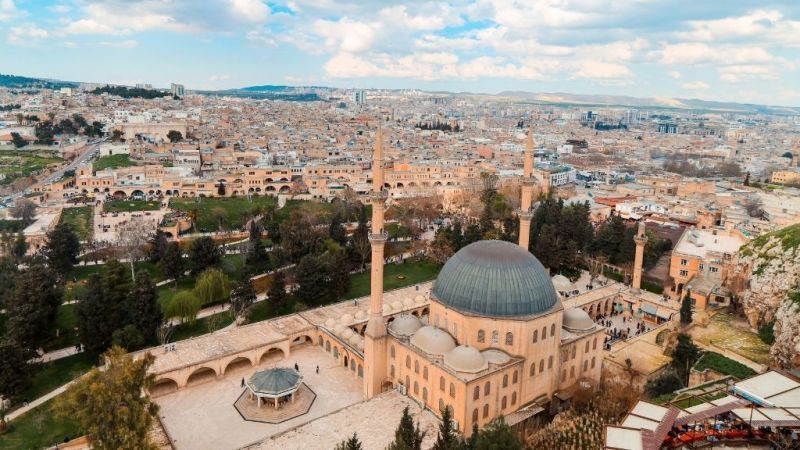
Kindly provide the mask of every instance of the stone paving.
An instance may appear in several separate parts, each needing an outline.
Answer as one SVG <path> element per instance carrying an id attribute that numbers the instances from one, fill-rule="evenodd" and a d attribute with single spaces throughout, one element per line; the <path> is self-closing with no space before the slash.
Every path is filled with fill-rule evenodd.
<path id="1" fill-rule="evenodd" d="M 285 431 L 364 400 L 361 379 L 353 376 L 352 372 L 337 364 L 336 360 L 315 345 L 305 345 L 294 348 L 290 357 L 269 360 L 260 366 L 231 370 L 225 377 L 187 388 L 154 399 L 160 406 L 160 415 L 167 431 L 174 441 L 177 449 L 206 450 L 216 450 L 235 449 Z M 308 413 L 278 424 L 245 421 L 233 406 L 242 393 L 241 378 L 247 378 L 256 371 L 271 367 L 293 367 L 295 363 L 299 365 L 304 382 L 318 395 Z M 315 370 L 318 364 L 320 371 L 318 375 Z"/>

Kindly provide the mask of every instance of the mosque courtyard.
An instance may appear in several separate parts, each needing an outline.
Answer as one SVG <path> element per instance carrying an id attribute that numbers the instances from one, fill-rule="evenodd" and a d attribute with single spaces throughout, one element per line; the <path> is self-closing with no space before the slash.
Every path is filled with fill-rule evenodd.
<path id="1" fill-rule="evenodd" d="M 230 370 L 224 377 L 189 387 L 155 398 L 160 407 L 159 416 L 178 449 L 215 450 L 235 449 L 258 442 L 360 402 L 364 400 L 362 381 L 323 350 L 311 343 L 293 349 L 290 357 L 275 356 L 265 361 L 259 366 Z M 303 382 L 317 395 L 308 412 L 279 423 L 267 423 L 244 420 L 234 405 L 246 388 L 241 387 L 242 378 L 247 379 L 255 372 L 274 367 L 294 367 L 295 362 L 299 367 Z M 315 372 L 319 365 L 319 374 Z"/>

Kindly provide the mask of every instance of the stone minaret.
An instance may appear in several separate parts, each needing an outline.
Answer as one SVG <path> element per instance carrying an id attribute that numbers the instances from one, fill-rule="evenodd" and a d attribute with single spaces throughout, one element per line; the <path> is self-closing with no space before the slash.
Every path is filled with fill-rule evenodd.
<path id="1" fill-rule="evenodd" d="M 372 251 L 371 258 L 371 290 L 368 322 L 364 338 L 364 358 L 365 362 L 364 391 L 366 397 L 370 398 L 380 393 L 382 384 L 386 376 L 386 326 L 382 315 L 383 297 L 383 273 L 384 247 L 388 237 L 387 233 L 384 229 L 384 210 L 388 192 L 382 188 L 384 184 L 382 137 L 382 131 L 379 124 L 377 133 L 372 167 L 373 185 L 371 196 L 372 210 L 372 227 L 369 237 Z"/>
<path id="2" fill-rule="evenodd" d="M 632 285 L 633 289 L 638 291 L 641 287 L 642 271 L 644 252 L 644 248 L 648 239 L 645 233 L 645 224 L 643 220 L 638 223 L 638 227 L 637 234 L 633 237 L 636 245 L 634 266 L 633 269 L 633 276 Z"/>
<path id="3" fill-rule="evenodd" d="M 533 191 L 535 183 L 533 176 L 533 154 L 534 144 L 532 124 L 529 128 L 524 155 L 524 162 L 521 195 L 521 205 L 518 214 L 520 220 L 519 241 L 519 246 L 528 251 L 531 223 L 533 213 L 532 209 Z"/>

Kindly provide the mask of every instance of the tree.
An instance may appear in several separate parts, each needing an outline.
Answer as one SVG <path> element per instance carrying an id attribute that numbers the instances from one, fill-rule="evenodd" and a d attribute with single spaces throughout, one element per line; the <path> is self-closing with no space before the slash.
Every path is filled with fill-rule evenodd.
<path id="1" fill-rule="evenodd" d="M 163 317 L 157 294 L 155 285 L 146 271 L 141 271 L 138 275 L 133 287 L 129 295 L 129 299 L 131 323 L 140 334 L 144 343 L 151 342 L 155 342 L 158 330 L 161 325 Z"/>
<path id="2" fill-rule="evenodd" d="M 664 371 L 657 377 L 648 381 L 645 385 L 645 392 L 651 397 L 657 397 L 665 394 L 669 394 L 684 387 L 674 368 L 671 368 Z"/>
<path id="3" fill-rule="evenodd" d="M 763 202 L 759 197 L 755 196 L 751 196 L 744 201 L 743 205 L 749 216 L 755 218 L 760 218 L 764 215 Z"/>
<path id="4" fill-rule="evenodd" d="M 21 198 L 15 202 L 14 206 L 10 208 L 10 212 L 13 217 L 21 220 L 25 226 L 30 225 L 34 219 L 36 211 L 36 204 L 30 200 L 25 198 Z"/>
<path id="5" fill-rule="evenodd" d="M 457 450 L 463 448 L 464 442 L 453 427 L 452 414 L 449 408 L 445 408 L 442 412 L 442 419 L 437 438 L 433 446 L 433 450 Z"/>
<path id="6" fill-rule="evenodd" d="M 6 314 L 8 318 L 6 325 L 6 339 L 32 351 L 38 349 L 53 333 L 57 310 L 62 301 L 63 293 L 61 286 L 56 283 L 57 276 L 47 267 L 37 262 L 15 275 L 14 291 L 6 301 Z"/>
<path id="7" fill-rule="evenodd" d="M 62 222 L 55 226 L 52 230 L 47 233 L 46 238 L 47 242 L 43 252 L 46 257 L 51 268 L 57 272 L 62 278 L 66 277 L 76 262 L 80 249 L 80 243 L 78 238 L 70 224 Z"/>
<path id="8" fill-rule="evenodd" d="M 182 323 L 194 323 L 201 308 L 201 302 L 193 292 L 184 290 L 176 293 L 168 305 L 166 314 L 170 318 L 179 318 Z"/>
<path id="9" fill-rule="evenodd" d="M 12 140 L 11 141 L 15 148 L 20 148 L 26 146 L 28 143 L 20 134 L 16 132 L 12 132 L 11 135 Z"/>
<path id="10" fill-rule="evenodd" d="M 295 278 L 298 285 L 296 293 L 297 298 L 302 302 L 308 305 L 316 305 L 321 304 L 331 297 L 326 280 L 325 266 L 322 262 L 320 257 L 313 255 L 307 255 L 300 260 L 295 269 Z"/>
<path id="11" fill-rule="evenodd" d="M 370 256 L 371 246 L 369 239 L 369 231 L 367 226 L 366 211 L 366 207 L 362 206 L 359 212 L 358 225 L 352 237 L 352 245 L 355 252 L 360 259 L 360 267 L 363 268 L 365 266 L 366 262 Z"/>
<path id="12" fill-rule="evenodd" d="M 693 342 L 691 336 L 685 333 L 680 333 L 677 337 L 677 343 L 672 354 L 672 365 L 681 378 L 682 383 L 687 384 L 691 367 L 695 364 L 700 355 L 700 350 Z"/>
<path id="13" fill-rule="evenodd" d="M 31 386 L 31 367 L 29 361 L 32 356 L 31 352 L 27 350 L 15 342 L 0 340 L 0 370 L 0 397 L 9 400 L 12 404 L 24 400 L 20 397 Z"/>
<path id="14" fill-rule="evenodd" d="M 99 450 L 124 449 L 154 449 L 159 448 L 150 440 L 149 433 L 159 407 L 146 395 L 141 392 L 151 387 L 154 382 L 154 375 L 147 371 L 154 361 L 154 357 L 148 353 L 142 357 L 135 359 L 119 347 L 114 347 L 104 354 L 105 368 L 101 370 L 96 368 L 77 380 L 65 393 L 56 400 L 56 411 L 62 417 L 77 421 L 88 437 L 92 448 Z"/>
<path id="15" fill-rule="evenodd" d="M 281 223 L 280 227 L 281 246 L 284 253 L 290 262 L 296 262 L 307 255 L 317 254 L 321 252 L 323 248 L 323 237 L 319 229 L 315 228 L 314 224 L 310 215 L 299 210 L 293 210 L 290 215 L 289 219 Z"/>
<path id="16" fill-rule="evenodd" d="M 221 260 L 221 252 L 211 237 L 205 236 L 192 241 L 189 247 L 189 259 L 190 267 L 193 273 L 197 274 L 210 267 L 217 266 Z"/>
<path id="17" fill-rule="evenodd" d="M 680 322 L 685 325 L 691 323 L 693 314 L 692 309 L 692 302 L 691 291 L 687 289 L 686 294 L 682 300 L 682 301 L 679 313 L 680 313 Z"/>
<path id="18" fill-rule="evenodd" d="M 405 407 L 399 424 L 395 432 L 395 439 L 387 448 L 387 450 L 420 450 L 426 433 L 421 431 L 418 424 L 415 425 L 413 419 L 410 414 L 408 407 Z"/>
<path id="19" fill-rule="evenodd" d="M 11 251 L 12 255 L 19 261 L 26 255 L 28 249 L 28 245 L 23 232 L 21 231 L 17 233 L 17 234 L 12 246 Z"/>
<path id="20" fill-rule="evenodd" d="M 145 345 L 146 341 L 139 329 L 134 324 L 126 324 L 123 328 L 115 330 L 112 334 L 112 345 L 115 346 L 120 347 L 129 351 L 137 349 Z"/>
<path id="21" fill-rule="evenodd" d="M 167 134 L 167 137 L 171 143 L 175 143 L 179 142 L 184 139 L 183 138 L 182 133 L 176 130 L 169 130 Z"/>
<path id="22" fill-rule="evenodd" d="M 222 232 L 224 222 L 227 217 L 227 212 L 225 208 L 219 207 L 214 207 L 211 212 L 213 217 L 217 220 L 218 226 L 218 230 Z"/>
<path id="23" fill-rule="evenodd" d="M 122 130 L 118 129 L 114 129 L 113 131 L 112 129 L 111 141 L 114 142 L 123 142 L 125 141 L 124 137 L 124 133 Z"/>
<path id="24" fill-rule="evenodd" d="M 482 450 L 522 450 L 523 446 L 516 434 L 501 416 L 493 421 L 479 432 L 479 436 L 475 440 L 475 448 Z"/>
<path id="25" fill-rule="evenodd" d="M 131 278 L 135 280 L 135 263 L 144 256 L 145 245 L 151 240 L 151 227 L 143 218 L 131 218 L 119 227 L 118 236 L 118 243 L 123 251 L 128 260 Z"/>
<path id="26" fill-rule="evenodd" d="M 341 245 L 345 245 L 347 241 L 346 233 L 340 216 L 337 212 L 333 217 L 331 222 L 329 226 L 329 237 L 333 240 Z"/>
<path id="27" fill-rule="evenodd" d="M 104 288 L 101 275 L 96 273 L 91 275 L 87 281 L 84 297 L 78 302 L 76 311 L 79 337 L 81 343 L 87 352 L 96 353 L 102 352 L 110 346 L 115 328 L 115 324 L 108 319 L 113 316 L 113 305 L 105 301 Z"/>
<path id="28" fill-rule="evenodd" d="M 174 285 L 177 285 L 177 280 L 184 275 L 184 265 L 183 256 L 179 245 L 175 242 L 173 242 L 168 244 L 159 262 L 162 272 L 168 277 L 174 280 Z"/>
<path id="29" fill-rule="evenodd" d="M 281 309 L 285 306 L 287 299 L 285 273 L 282 271 L 276 271 L 274 275 L 267 294 L 267 298 L 270 303 L 275 306 L 276 309 Z"/>
<path id="30" fill-rule="evenodd" d="M 149 241 L 150 246 L 149 251 L 148 258 L 152 263 L 156 263 L 160 262 L 164 255 L 169 244 L 167 233 L 163 232 L 159 228 L 151 237 Z"/>
<path id="31" fill-rule="evenodd" d="M 220 269 L 210 268 L 204 271 L 197 279 L 195 284 L 194 293 L 200 301 L 202 305 L 206 305 L 227 300 L 230 296 L 230 286 L 226 275 Z"/>
<path id="32" fill-rule="evenodd" d="M 750 186 L 750 172 L 748 171 L 745 176 L 743 183 L 744 186 Z"/>
<path id="33" fill-rule="evenodd" d="M 249 231 L 248 239 L 248 243 L 246 259 L 246 263 L 250 266 L 258 266 L 261 262 L 265 260 L 266 255 L 266 251 L 261 240 L 262 228 L 258 222 L 254 219 L 249 222 L 248 233 Z"/>
<path id="34" fill-rule="evenodd" d="M 356 433 L 354 433 L 353 436 L 339 443 L 335 448 L 335 450 L 363 450 L 363 446 L 358 438 Z"/>
<path id="35" fill-rule="evenodd" d="M 231 308 L 235 317 L 238 318 L 242 317 L 248 309 L 257 299 L 256 293 L 249 279 L 247 279 L 237 283 L 231 292 L 230 298 Z"/>

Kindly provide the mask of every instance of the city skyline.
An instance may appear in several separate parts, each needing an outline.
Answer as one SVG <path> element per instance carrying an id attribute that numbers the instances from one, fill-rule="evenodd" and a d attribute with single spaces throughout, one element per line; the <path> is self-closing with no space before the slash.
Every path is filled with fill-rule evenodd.
<path id="1" fill-rule="evenodd" d="M 496 93 L 509 90 L 687 98 L 794 106 L 800 103 L 800 78 L 796 73 L 800 55 L 800 8 L 787 1 L 765 3 L 748 1 L 727 2 L 724 6 L 678 1 L 635 1 L 623 3 L 597 0 L 524 2 L 476 0 L 416 3 L 312 1 L 264 2 L 257 0 L 235 0 L 197 4 L 189 2 L 53 2 L 2 0 L 0 4 L 0 30 L 7 36 L 1 45 L 6 56 L 0 72 L 77 81 L 122 84 L 150 83 L 161 88 L 177 81 L 192 89 L 223 89 L 262 84 L 321 85 L 336 87 L 395 88 Z"/>

